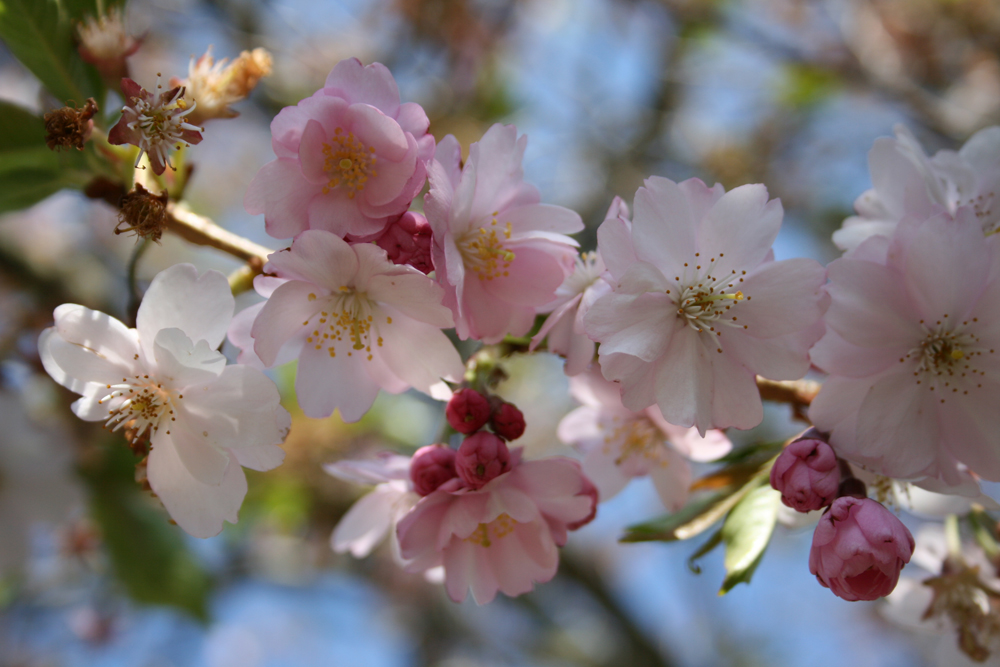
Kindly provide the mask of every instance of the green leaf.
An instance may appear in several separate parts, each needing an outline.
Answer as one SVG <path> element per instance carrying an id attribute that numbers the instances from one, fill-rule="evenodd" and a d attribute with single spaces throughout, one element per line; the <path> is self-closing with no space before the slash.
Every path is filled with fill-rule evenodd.
<path id="1" fill-rule="evenodd" d="M 92 17 L 97 17 L 105 15 L 113 8 L 117 8 L 124 12 L 126 0 L 60 0 L 60 4 L 68 18 L 75 21 L 82 21 L 87 18 Z"/>
<path id="2" fill-rule="evenodd" d="M 779 85 L 778 96 L 779 100 L 788 106 L 799 110 L 811 108 L 827 99 L 841 88 L 841 81 L 836 73 L 828 69 L 806 64 L 791 64 L 784 68 L 783 77 Z"/>
<path id="3" fill-rule="evenodd" d="M 711 537 L 690 556 L 687 562 L 688 567 L 694 574 L 701 574 L 701 567 L 695 562 L 709 553 L 722 543 L 722 535 L 721 530 L 716 530 Z"/>
<path id="4" fill-rule="evenodd" d="M 1000 555 L 1000 544 L 997 539 L 995 527 L 997 522 L 982 509 L 974 507 L 967 516 L 974 537 L 976 541 L 990 559 L 995 561 Z"/>
<path id="5" fill-rule="evenodd" d="M 711 527 L 736 505 L 760 478 L 755 477 L 753 481 L 742 487 L 728 488 L 715 493 L 699 497 L 691 501 L 677 512 L 640 524 L 629 526 L 625 535 L 620 538 L 619 542 L 665 541 L 685 540 L 696 536 Z"/>
<path id="6" fill-rule="evenodd" d="M 66 104 L 73 102 L 81 107 L 88 97 L 95 97 L 100 102 L 101 81 L 97 71 L 82 61 L 73 43 L 73 27 L 66 13 L 61 11 L 57 0 L 0 0 L 0 37 L 15 57 L 27 67 L 57 99 Z"/>
<path id="7" fill-rule="evenodd" d="M 756 487 L 751 489 L 731 511 L 720 531 L 726 550 L 724 563 L 727 573 L 719 593 L 722 596 L 739 583 L 748 583 L 758 565 L 769 542 L 776 522 L 780 493 L 772 488 L 761 479 Z"/>
<path id="8" fill-rule="evenodd" d="M 0 212 L 22 209 L 32 205 L 63 188 L 77 186 L 86 180 L 87 168 L 83 152 L 72 150 L 59 153 L 50 150 L 45 143 L 46 130 L 42 119 L 28 111 L 15 105 L 0 101 Z"/>
<path id="9" fill-rule="evenodd" d="M 123 442 L 115 442 L 106 452 L 101 462 L 84 471 L 84 477 L 89 486 L 92 517 L 98 524 L 116 576 L 133 599 L 141 603 L 173 606 L 189 613 L 200 620 L 207 620 L 207 599 L 211 585 L 210 578 L 187 549 L 183 532 L 169 523 L 168 516 L 151 502 L 147 494 L 141 492 L 134 481 L 135 459 Z"/>

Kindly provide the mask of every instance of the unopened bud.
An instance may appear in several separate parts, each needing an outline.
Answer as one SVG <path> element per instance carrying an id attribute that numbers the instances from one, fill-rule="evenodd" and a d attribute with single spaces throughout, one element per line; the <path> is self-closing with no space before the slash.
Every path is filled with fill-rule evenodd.
<path id="1" fill-rule="evenodd" d="M 467 387 L 455 393 L 450 400 L 446 409 L 446 417 L 449 423 L 456 431 L 468 435 L 477 431 L 489 421 L 491 413 L 491 407 L 488 400 L 480 393 Z"/>
<path id="2" fill-rule="evenodd" d="M 252 92 L 263 77 L 270 75 L 273 61 L 269 52 L 261 47 L 250 51 L 244 51 L 229 64 L 227 57 L 215 62 L 210 49 L 196 60 L 192 59 L 189 65 L 189 75 L 186 81 L 171 79 L 171 85 L 185 85 L 185 99 L 197 104 L 187 121 L 197 126 L 212 118 L 231 118 L 240 115 L 228 106 L 244 99 Z"/>
<path id="3" fill-rule="evenodd" d="M 422 496 L 428 495 L 446 482 L 456 477 L 455 462 L 456 455 L 455 451 L 443 445 L 436 444 L 420 448 L 414 454 L 411 460 L 409 473 L 415 492 Z"/>
<path id="4" fill-rule="evenodd" d="M 114 231 L 116 235 L 131 232 L 143 239 L 148 239 L 158 242 L 170 219 L 170 215 L 167 210 L 168 196 L 166 192 L 159 195 L 154 195 L 145 189 L 142 185 L 137 183 L 134 190 L 125 195 L 122 199 L 118 218 L 119 222 Z"/>
<path id="5" fill-rule="evenodd" d="M 423 215 L 414 212 L 408 211 L 395 221 L 389 224 L 381 236 L 376 239 L 375 243 L 386 251 L 390 260 L 394 263 L 410 265 L 426 274 L 434 270 L 431 254 L 432 236 L 431 226 Z"/>
<path id="6" fill-rule="evenodd" d="M 523 414 L 517 407 L 509 403 L 503 402 L 493 412 L 490 423 L 494 431 L 503 438 L 509 441 L 519 438 L 525 432 L 525 422 Z"/>
<path id="7" fill-rule="evenodd" d="M 793 442 L 781 452 L 772 468 L 770 475 L 771 486 L 782 493 L 782 502 L 787 506 L 800 512 L 813 511 L 830 505 L 837 496 L 841 477 L 836 455 L 830 445 L 823 441 L 815 438 L 803 438 Z"/>
<path id="8" fill-rule="evenodd" d="M 459 477 L 470 487 L 474 489 L 479 489 L 490 481 L 509 470 L 510 452 L 503 440 L 493 433 L 481 431 L 466 438 L 458 450 L 456 457 L 455 466 Z"/>
<path id="9" fill-rule="evenodd" d="M 93 98 L 88 98 L 82 109 L 68 106 L 46 113 L 43 118 L 47 134 L 45 138 L 46 144 L 50 150 L 58 150 L 71 147 L 83 151 L 84 144 L 90 136 L 93 126 L 92 118 L 98 110 L 98 106 Z"/>

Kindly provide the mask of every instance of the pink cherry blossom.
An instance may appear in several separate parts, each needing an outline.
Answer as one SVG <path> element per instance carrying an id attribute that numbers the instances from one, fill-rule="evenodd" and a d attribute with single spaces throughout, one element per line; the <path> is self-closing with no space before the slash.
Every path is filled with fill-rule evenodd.
<path id="1" fill-rule="evenodd" d="M 509 596 L 516 596 L 532 590 L 534 584 L 548 581 L 555 575 L 558 565 L 558 547 L 566 543 L 569 525 L 580 523 L 592 514 L 596 500 L 576 461 L 559 457 L 519 463 L 512 453 L 511 461 L 517 464 L 511 471 L 497 477 L 478 490 L 445 486 L 425 497 L 398 524 L 397 529 L 402 557 L 408 561 L 407 569 L 418 572 L 440 565 L 444 565 L 446 590 L 452 601 L 461 602 L 470 589 L 477 604 L 489 603 L 499 591 Z"/>
<path id="2" fill-rule="evenodd" d="M 783 450 L 773 465 L 770 475 L 771 486 L 780 492 L 782 501 L 786 506 L 801 512 L 814 511 L 830 505 L 836 497 L 841 477 L 836 455 L 831 447 L 822 439 L 807 436 L 796 440 Z"/>
<path id="3" fill-rule="evenodd" d="M 769 200 L 764 185 L 745 185 L 726 193 L 720 184 L 710 188 L 696 178 L 678 184 L 665 178 L 650 177 L 636 193 L 633 222 L 620 218 L 606 220 L 598 230 L 598 248 L 608 269 L 612 291 L 594 302 L 583 321 L 588 335 L 601 344 L 599 354 L 604 377 L 621 383 L 622 401 L 627 408 L 635 412 L 657 403 L 666 421 L 683 426 L 696 426 L 701 434 L 710 428 L 750 428 L 761 422 L 763 412 L 754 375 L 780 380 L 800 379 L 809 368 L 808 348 L 822 333 L 824 269 L 815 261 L 802 258 L 774 262 L 770 247 L 780 227 L 783 212 L 779 201 Z"/>
<path id="4" fill-rule="evenodd" d="M 590 307 L 597 299 L 611 291 L 611 287 L 602 277 L 606 270 L 605 263 L 598 252 L 582 253 L 576 260 L 574 270 L 556 291 L 556 299 L 538 311 L 551 313 L 537 334 L 532 338 L 530 349 L 534 350 L 544 338 L 548 337 L 548 350 L 566 358 L 565 373 L 570 376 L 576 375 L 587 369 L 593 360 L 596 345 L 585 333 L 584 319 Z M 615 197 L 604 220 L 621 219 L 628 222 L 628 207 L 619 197 Z"/>
<path id="5" fill-rule="evenodd" d="M 108 142 L 116 145 L 131 144 L 141 148 L 135 163 L 137 167 L 143 154 L 147 154 L 154 173 L 161 174 L 171 165 L 169 155 L 179 142 L 193 146 L 202 141 L 201 128 L 186 122 L 185 117 L 195 109 L 195 105 L 186 105 L 183 100 L 184 88 L 179 86 L 156 95 L 150 93 L 128 78 L 123 78 L 121 84 L 125 102 L 120 121 L 108 132 Z"/>
<path id="6" fill-rule="evenodd" d="M 414 490 L 410 480 L 411 458 L 387 453 L 373 460 L 342 461 L 324 465 L 324 470 L 332 476 L 353 483 L 374 486 L 372 491 L 361 497 L 343 516 L 331 535 L 331 547 L 337 553 L 349 552 L 356 558 L 365 558 L 389 535 L 393 554 L 399 564 L 403 565 L 395 529 L 397 522 L 411 510 L 420 497 Z"/>
<path id="7" fill-rule="evenodd" d="M 985 233 L 992 233 L 1000 224 L 1000 141 L 1000 127 L 992 127 L 981 130 L 972 136 L 959 151 L 942 150 L 929 159 L 920 144 L 907 128 L 897 124 L 894 138 L 878 138 L 869 154 L 869 166 L 874 187 L 863 193 L 855 202 L 856 215 L 846 219 L 841 229 L 834 233 L 833 240 L 841 249 L 852 250 L 872 235 L 890 237 L 897 223 L 908 213 L 926 213 L 932 205 L 944 206 L 953 215 L 959 206 L 971 206 Z"/>
<path id="8" fill-rule="evenodd" d="M 500 402 L 495 408 L 490 419 L 490 425 L 494 432 L 507 441 L 515 440 L 519 438 L 523 435 L 526 428 L 525 419 L 523 413 L 513 404 L 506 402 Z"/>
<path id="9" fill-rule="evenodd" d="M 815 427 L 830 434 L 830 442 L 839 456 L 886 476 L 903 479 L 932 476 L 952 485 L 962 482 L 959 462 L 984 479 L 1000 481 L 1000 414 L 995 404 L 1000 388 L 996 374 L 1000 371 L 996 350 L 1000 347 L 1000 274 L 997 270 L 997 237 L 984 237 L 974 210 L 962 206 L 954 218 L 943 212 L 927 217 L 905 217 L 896 228 L 881 261 L 866 258 L 868 245 L 884 245 L 884 239 L 870 238 L 851 256 L 829 264 L 831 305 L 826 317 L 827 333 L 811 351 L 813 363 L 830 374 L 809 411 Z"/>
<path id="10" fill-rule="evenodd" d="M 465 371 L 459 355 L 441 329 L 452 326 L 451 312 L 441 304 L 442 288 L 413 267 L 390 263 L 384 250 L 368 242 L 351 245 L 329 231 L 308 230 L 298 235 L 290 248 L 270 255 L 265 276 L 257 279 L 254 286 L 269 300 L 235 321 L 229 338 L 245 351 L 239 360 L 256 355 L 266 367 L 297 357 L 296 390 L 299 404 L 308 417 L 328 417 L 336 408 L 347 422 L 359 420 L 370 408 L 380 388 L 395 394 L 412 387 L 429 394 L 445 378 L 460 378 Z"/>
<path id="11" fill-rule="evenodd" d="M 155 276 L 139 308 L 135 330 L 108 315 L 74 304 L 65 304 L 55 309 L 55 326 L 42 332 L 38 346 L 44 368 L 55 381 L 82 396 L 73 405 L 74 414 L 87 421 L 104 421 L 113 431 L 125 427 L 149 436 L 151 444 L 147 468 L 148 482 L 178 525 L 195 537 L 208 537 L 220 533 L 224 519 L 234 524 L 248 486 L 241 466 L 266 471 L 280 465 L 285 454 L 280 447 L 290 427 L 290 416 L 279 404 L 279 394 L 273 383 L 258 370 L 238 365 L 227 366 L 225 357 L 218 352 L 235 306 L 226 277 L 212 270 L 199 277 L 194 266 L 180 263 Z"/>
<path id="12" fill-rule="evenodd" d="M 340 61 L 330 73 L 323 88 L 293 107 L 285 107 L 272 121 L 272 148 L 278 158 L 262 167 L 249 186 L 244 202 L 248 213 L 264 214 L 267 233 L 276 238 L 290 238 L 307 229 L 319 229 L 366 240 L 377 237 L 389 222 L 406 211 L 425 183 L 427 162 L 434 156 L 434 137 L 427 134 L 429 122 L 423 109 L 415 103 L 401 104 L 397 86 L 388 69 L 379 63 L 364 66 L 354 58 Z"/>
<path id="13" fill-rule="evenodd" d="M 849 601 L 874 600 L 887 595 L 895 588 L 901 569 L 910 560 L 915 544 L 910 531 L 890 512 L 873 499 L 844 496 L 836 500 L 822 517 L 815 531 L 809 558 L 809 568 L 823 586 L 831 589 L 835 595 Z"/>
<path id="14" fill-rule="evenodd" d="M 478 489 L 502 474 L 508 472 L 512 467 L 510 452 L 504 440 L 495 434 L 485 431 L 480 431 L 464 439 L 456 454 L 455 463 L 455 468 L 458 475 L 467 487 L 474 489 Z"/>
<path id="15" fill-rule="evenodd" d="M 537 189 L 524 182 L 521 163 L 527 141 L 525 135 L 518 138 L 515 126 L 493 125 L 478 142 L 470 145 L 468 161 L 460 168 L 461 151 L 457 140 L 449 134 L 438 145 L 435 159 L 429 170 L 430 191 L 425 197 L 425 214 L 432 227 L 434 239 L 433 256 L 437 279 L 446 290 L 445 303 L 454 313 L 457 333 L 461 339 L 473 338 L 488 343 L 498 342 L 506 335 L 524 335 L 531 329 L 537 308 L 551 302 L 561 284 L 572 269 L 577 243 L 564 234 L 580 231 L 584 227 L 578 214 L 563 207 L 541 204 Z"/>
<path id="16" fill-rule="evenodd" d="M 492 411 L 489 400 L 476 390 L 469 388 L 463 388 L 453 394 L 448 402 L 445 413 L 448 421 L 452 428 L 461 433 L 469 435 L 480 429 L 489 421 Z"/>
<path id="17" fill-rule="evenodd" d="M 711 429 L 702 438 L 695 429 L 675 426 L 665 421 L 655 405 L 636 413 L 622 406 L 618 386 L 604 379 L 597 365 L 591 369 L 570 379 L 570 392 L 583 405 L 567 415 L 559 424 L 558 433 L 560 440 L 584 452 L 583 471 L 596 485 L 602 501 L 615 497 L 634 477 L 649 476 L 664 506 L 672 511 L 679 510 L 686 502 L 692 477 L 688 460 L 707 461 L 717 459 L 730 451 L 731 443 L 721 431 Z"/>

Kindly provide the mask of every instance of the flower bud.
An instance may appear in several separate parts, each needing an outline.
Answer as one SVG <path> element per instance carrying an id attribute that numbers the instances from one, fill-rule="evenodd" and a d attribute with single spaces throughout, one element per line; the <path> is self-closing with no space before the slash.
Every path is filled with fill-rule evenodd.
<path id="1" fill-rule="evenodd" d="M 514 440 L 523 435 L 525 428 L 525 422 L 523 414 L 517 407 L 512 404 L 504 402 L 499 405 L 493 412 L 491 419 L 491 426 L 496 433 L 508 441 Z"/>
<path id="2" fill-rule="evenodd" d="M 828 587 L 837 596 L 849 601 L 874 600 L 887 595 L 896 587 L 901 568 L 910 560 L 915 544 L 910 531 L 890 512 L 875 500 L 845 496 L 835 500 L 816 527 L 809 558 L 810 570 L 824 587 Z"/>
<path id="3" fill-rule="evenodd" d="M 387 251 L 388 257 L 393 263 L 410 265 L 426 274 L 434 270 L 431 254 L 432 234 L 430 225 L 423 215 L 408 210 L 397 220 L 389 224 L 383 233 L 374 241 L 378 246 Z"/>
<path id="4" fill-rule="evenodd" d="M 455 467 L 459 477 L 471 488 L 478 489 L 490 481 L 509 470 L 510 452 L 503 440 L 496 435 L 486 431 L 481 431 L 466 438 L 458 450 L 455 463 Z"/>
<path id="5" fill-rule="evenodd" d="M 807 512 L 828 506 L 837 496 L 840 474 L 837 458 L 832 448 L 824 441 L 813 438 L 803 438 L 793 442 L 780 454 L 771 470 L 770 478 L 771 486 L 782 493 L 782 502 L 787 506 L 800 512 Z"/>
<path id="6" fill-rule="evenodd" d="M 480 429 L 490 419 L 491 409 L 489 402 L 483 395 L 472 389 L 466 388 L 455 393 L 450 400 L 446 409 L 446 417 L 449 423 L 456 431 L 468 435 Z"/>
<path id="7" fill-rule="evenodd" d="M 409 473 L 415 492 L 422 496 L 428 495 L 446 482 L 456 477 L 455 462 L 456 452 L 445 445 L 435 444 L 420 448 L 414 454 L 411 460 Z"/>

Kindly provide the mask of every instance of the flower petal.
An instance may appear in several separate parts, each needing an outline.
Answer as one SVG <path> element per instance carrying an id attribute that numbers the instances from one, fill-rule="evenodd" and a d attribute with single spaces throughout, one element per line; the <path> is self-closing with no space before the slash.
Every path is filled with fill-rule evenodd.
<path id="1" fill-rule="evenodd" d="M 235 308 L 235 302 L 226 277 L 218 271 L 210 270 L 199 276 L 196 268 L 189 264 L 177 264 L 159 273 L 150 284 L 137 313 L 137 331 L 147 359 L 154 359 L 153 343 L 160 329 L 178 328 L 194 342 L 205 340 L 211 348 L 218 348 L 224 339 Z"/>

